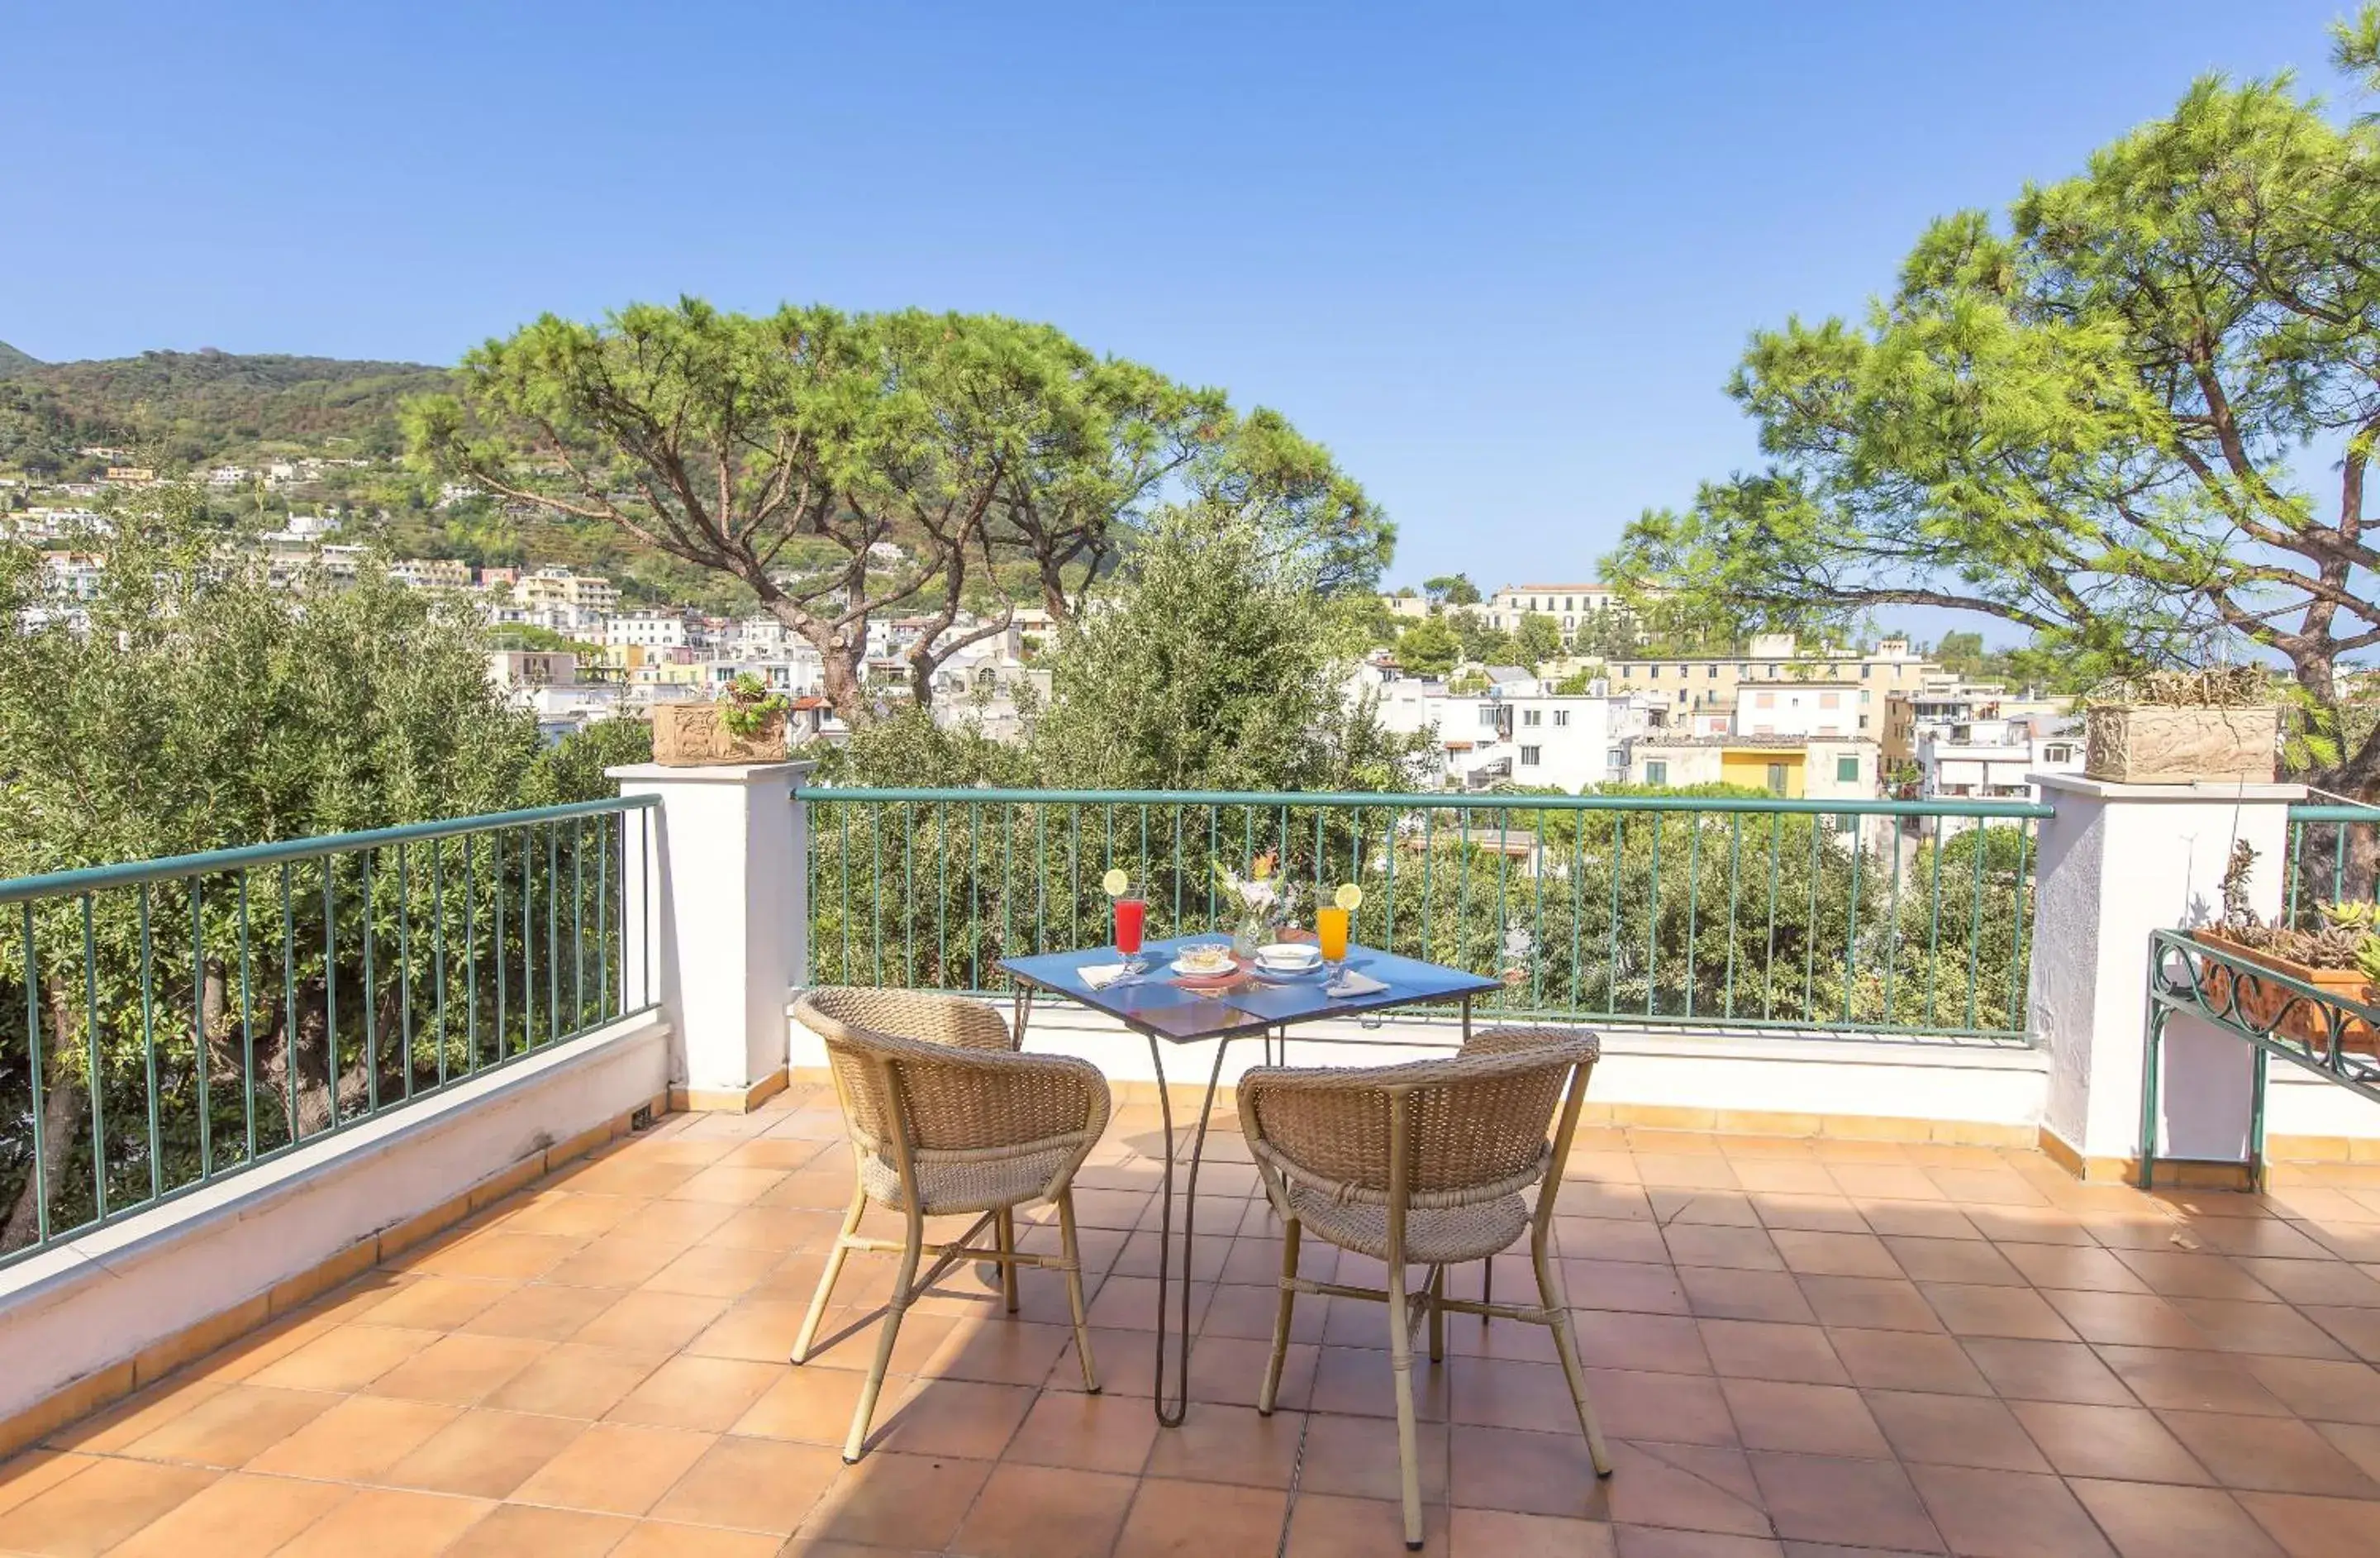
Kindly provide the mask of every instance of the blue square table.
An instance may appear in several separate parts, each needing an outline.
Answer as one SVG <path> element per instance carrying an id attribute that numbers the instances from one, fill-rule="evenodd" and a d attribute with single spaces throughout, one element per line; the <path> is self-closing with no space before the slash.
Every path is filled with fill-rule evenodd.
<path id="1" fill-rule="evenodd" d="M 1408 1004 L 1460 1001 L 1463 1038 L 1470 1038 L 1473 1000 L 1500 988 L 1498 980 L 1352 943 L 1345 965 L 1388 986 L 1378 992 L 1333 997 L 1321 978 L 1272 980 L 1250 975 L 1245 984 L 1224 990 L 1186 989 L 1172 982 L 1169 966 L 1184 947 L 1224 940 L 1210 933 L 1145 943 L 1148 971 L 1094 991 L 1082 979 L 1084 968 L 1118 962 L 1114 946 L 1002 959 L 998 966 L 1015 980 L 1014 1030 L 1021 1045 L 1037 991 L 1061 995 L 1113 1017 L 1149 1041 L 1167 1142 L 1160 1205 L 1160 1279 L 1154 1406 L 1160 1425 L 1178 1426 L 1186 1415 L 1196 1187 L 1213 1103 L 1230 1041 L 1254 1037 L 1264 1041 L 1269 1060 L 1275 1037 L 1295 1024 L 1360 1015 Z M 1164 1043 L 1220 1040 L 1196 1127 L 1184 1202 L 1176 1401 L 1170 1410 L 1162 1389 L 1166 1352 L 1165 1296 L 1171 1277 L 1171 1230 L 1176 1141 L 1163 1061 Z"/>

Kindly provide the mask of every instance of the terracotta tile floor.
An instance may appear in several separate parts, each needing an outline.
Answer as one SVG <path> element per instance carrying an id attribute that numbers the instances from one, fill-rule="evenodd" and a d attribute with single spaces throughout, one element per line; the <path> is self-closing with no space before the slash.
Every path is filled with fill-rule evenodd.
<path id="1" fill-rule="evenodd" d="M 837 1456 L 892 1262 L 855 1257 L 820 1357 L 799 1370 L 783 1362 L 849 1183 L 832 1098 L 798 1089 L 749 1117 L 679 1115 L 499 1205 L 460 1230 L 0 1467 L 0 1551 L 27 1553 L 704 1555 L 950 1553 L 1032 1557 L 1401 1552 L 1384 1322 L 1376 1306 L 1305 1301 L 1276 1418 L 1254 1416 L 1279 1234 L 1227 1119 L 1201 1187 L 1193 1408 L 1186 1428 L 1160 1431 L 1149 1412 L 1156 1112 L 1125 1108 L 1080 1183 L 1104 1396 L 1082 1394 L 1057 1277 L 1026 1272 L 1020 1318 L 1000 1315 L 983 1271 L 957 1271 L 905 1327 L 870 1455 L 850 1469 Z M 1978 1557 L 2380 1553 L 2380 1175 L 2350 1175 L 2256 1198 L 2082 1186 L 2029 1152 L 1606 1130 L 1585 1132 L 1560 1201 L 1560 1248 L 1584 1352 L 1620 1470 L 1595 1483 L 1545 1334 L 1519 1324 L 1450 1320 L 1448 1361 L 1417 1373 L 1430 1551 L 1475 1558 L 1952 1552 Z M 1365 1261 L 1319 1250 L 1311 1269 L 1373 1280 Z M 1526 1263 L 1505 1260 L 1499 1292 L 1520 1294 Z"/>

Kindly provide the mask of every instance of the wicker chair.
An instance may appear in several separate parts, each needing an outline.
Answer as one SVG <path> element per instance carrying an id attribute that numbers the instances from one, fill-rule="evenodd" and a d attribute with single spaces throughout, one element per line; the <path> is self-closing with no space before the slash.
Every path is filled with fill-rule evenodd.
<path id="1" fill-rule="evenodd" d="M 1083 1296 L 1071 1187 L 1073 1176 L 1105 1129 L 1111 1100 L 1098 1067 L 1081 1059 L 1018 1053 L 1008 1027 L 990 1006 L 961 997 L 885 989 L 821 989 L 803 995 L 794 1014 L 825 1041 L 856 1165 L 855 1194 L 790 1357 L 795 1365 L 805 1362 L 848 1252 L 858 1250 L 901 1255 L 897 1283 L 843 1453 L 846 1465 L 860 1458 L 900 1326 L 909 1306 L 960 1259 L 988 1260 L 999 1264 L 1007 1311 L 1017 1310 L 1016 1267 L 1027 1264 L 1063 1272 L 1085 1387 L 1099 1390 Z M 1055 1202 L 1062 1248 L 1057 1257 L 1019 1253 L 1014 1233 L 1014 1209 L 1044 1200 Z M 870 1200 L 905 1215 L 905 1236 L 898 1242 L 859 1236 L 858 1225 Z M 963 1236 L 949 1245 L 924 1243 L 925 1217 L 981 1212 Z M 937 1258 L 921 1280 L 917 1268 L 928 1253 Z M 991 1249 L 977 1246 L 988 1227 L 996 1240 Z"/>
<path id="2" fill-rule="evenodd" d="M 1298 1293 L 1386 1301 L 1396 1400 L 1406 1546 L 1418 1551 L 1423 1536 L 1411 1370 L 1414 1324 L 1427 1317 L 1433 1361 L 1443 1357 L 1443 1313 L 1451 1311 L 1532 1321 L 1550 1329 L 1597 1472 L 1608 1477 L 1610 1463 L 1587 1395 L 1564 1298 L 1548 1260 L 1548 1235 L 1560 1176 L 1598 1045 L 1594 1038 L 1560 1029 L 1504 1028 L 1479 1033 L 1456 1057 L 1375 1068 L 1257 1068 L 1238 1083 L 1238 1114 L 1270 1201 L 1285 1222 L 1283 1263 L 1273 1342 L 1257 1406 L 1268 1416 L 1274 1407 Z M 1445 1268 L 1502 1252 L 1526 1233 L 1538 1291 L 1536 1305 L 1452 1299 L 1445 1296 Z M 1301 1231 L 1308 1228 L 1333 1246 L 1383 1260 L 1387 1290 L 1311 1281 L 1296 1274 Z M 1408 1263 L 1430 1269 L 1417 1295 L 1407 1284 Z"/>

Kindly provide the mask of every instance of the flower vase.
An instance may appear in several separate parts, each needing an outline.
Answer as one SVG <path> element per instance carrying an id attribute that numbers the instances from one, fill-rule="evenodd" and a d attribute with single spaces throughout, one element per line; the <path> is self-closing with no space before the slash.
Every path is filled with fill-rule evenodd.
<path id="1" fill-rule="evenodd" d="M 1253 908 L 1244 908 L 1232 936 L 1232 948 L 1234 955 L 1242 959 L 1251 959 L 1257 950 L 1269 941 L 1270 932 L 1269 921 L 1264 911 Z"/>

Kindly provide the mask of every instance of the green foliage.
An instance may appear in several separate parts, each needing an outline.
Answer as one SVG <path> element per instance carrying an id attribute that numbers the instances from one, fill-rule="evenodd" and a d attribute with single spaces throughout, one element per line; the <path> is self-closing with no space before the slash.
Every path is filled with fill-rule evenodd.
<path id="1" fill-rule="evenodd" d="M 1511 636 L 1490 626 L 1483 613 L 1468 609 L 1447 611 L 1442 618 L 1456 637 L 1463 660 L 1474 664 L 1507 663 L 1513 658 L 1514 651 Z"/>
<path id="2" fill-rule="evenodd" d="M 1394 529 L 1325 451 L 1265 408 L 1235 415 L 1219 392 L 1188 389 L 1138 365 L 1097 357 L 1052 328 L 989 315 L 861 314 L 791 307 L 754 319 L 684 298 L 675 308 L 632 304 L 593 325 L 546 317 L 466 357 L 458 394 L 420 397 L 407 408 L 407 439 L 419 463 L 567 521 L 608 525 L 691 566 L 731 579 L 821 654 L 827 697 L 850 723 L 868 713 L 859 670 L 870 615 L 895 608 L 953 622 L 960 610 L 1036 587 L 1053 616 L 1078 615 L 1086 590 L 1129 551 L 1148 506 L 1169 493 L 1253 527 L 1272 560 L 1302 567 L 1323 592 L 1369 590 L 1390 554 Z M 908 652 L 915 701 L 930 703 L 934 667 L 967 640 L 929 633 Z M 905 563 L 886 571 L 870 552 L 885 542 L 904 548 Z"/>
<path id="3" fill-rule="evenodd" d="M 134 358 L 53 364 L 0 364 L 18 409 L 51 420 L 57 439 L 129 444 L 154 464 L 181 468 L 278 443 L 308 449 L 337 442 L 344 455 L 387 455 L 396 452 L 396 408 L 402 397 L 440 389 L 446 383 L 446 371 L 416 364 L 272 355 L 154 351 Z M 61 442 L 49 451 L 57 459 L 70 456 L 74 445 Z M 0 427 L 6 426 L 9 396 L 0 393 Z"/>
<path id="4" fill-rule="evenodd" d="M 1481 592 L 1465 573 L 1435 577 L 1425 581 L 1424 589 L 1433 605 L 1463 606 L 1479 604 L 1482 599 Z"/>
<path id="5" fill-rule="evenodd" d="M 1462 652 L 1462 643 L 1442 616 L 1433 616 L 1413 623 L 1399 635 L 1396 644 L 1397 659 L 1405 669 L 1420 676 L 1441 677 L 1453 668 Z"/>
<path id="6" fill-rule="evenodd" d="M 781 694 L 771 693 L 759 676 L 745 672 L 731 680 L 721 701 L 720 722 L 734 735 L 747 741 L 762 735 L 772 719 L 781 719 L 790 708 L 790 700 Z"/>
<path id="7" fill-rule="evenodd" d="M 1560 628 L 1553 616 L 1540 613 L 1523 614 L 1512 636 L 1512 650 L 1520 664 L 1533 669 L 1544 662 L 1560 656 L 1564 648 Z"/>
<path id="8" fill-rule="evenodd" d="M 1270 544 L 1269 530 L 1241 514 L 1201 506 L 1160 511 L 1125 566 L 1113 605 L 1079 619 L 1062 636 L 1052 662 L 1053 697 L 1033 729 L 1029 756 L 1044 783 L 1062 788 L 1394 789 L 1409 783 L 1413 746 L 1381 732 L 1367 702 L 1351 708 L 1342 693 L 1352 644 L 1324 605 L 1315 577 L 1330 564 L 1310 555 L 1284 556 Z"/>
<path id="9" fill-rule="evenodd" d="M 2380 780 L 2380 735 L 2342 742 L 2341 659 L 2380 636 L 2380 606 L 2349 578 L 2380 564 L 2360 519 L 2380 368 L 2380 126 L 2341 126 L 2284 79 L 2237 84 L 2210 77 L 2193 85 L 2171 114 L 2095 152 L 2082 175 L 2024 191 L 2001 225 L 1974 211 L 1939 219 L 1918 240 L 1893 292 L 1860 321 L 1794 322 L 1756 335 L 1729 388 L 1758 423 L 1767 468 L 1705 487 L 1689 512 L 1647 514 L 1629 530 L 1614 569 L 1720 610 L 1738 607 L 1766 627 L 1812 630 L 1880 605 L 1928 605 L 1980 612 L 2022 627 L 2077 678 L 2265 655 L 2287 662 L 2312 727 L 2314 778 L 2357 793 Z M 2368 12 L 2341 32 L 2341 65 L 2365 68 L 2380 25 Z"/>
<path id="10" fill-rule="evenodd" d="M 1847 1025 L 2009 1031 L 2021 1028 L 2030 885 L 1961 857 L 1895 871 L 1888 854 L 1856 847 L 1831 818 L 1768 813 L 1533 810 L 1479 797 L 1461 811 L 1190 805 L 1110 806 L 818 803 L 811 944 L 821 980 L 984 989 L 1002 955 L 1096 944 L 1109 933 L 1101 870 L 1119 866 L 1145 886 L 1151 938 L 1232 930 L 1235 913 L 1216 871 L 1246 877 L 1258 856 L 1273 853 L 1305 920 L 1316 884 L 1354 881 L 1366 891 L 1354 928 L 1359 943 L 1508 979 L 1488 1011 L 1832 1029 Z M 1733 798 L 1748 792 L 1703 785 L 1689 793 Z"/>
<path id="11" fill-rule="evenodd" d="M 540 753 L 534 721 L 506 706 L 490 686 L 478 625 L 434 594 L 407 590 L 369 567 L 348 589 L 275 590 L 184 485 L 146 491 L 123 505 L 97 596 L 76 603 L 58 599 L 30 546 L 0 547 L 0 876 L 17 876 L 482 813 L 612 793 L 601 767 L 650 747 L 645 727 L 603 728 Z M 22 919 L 0 942 L 0 1053 L 25 1055 L 28 986 L 45 1034 L 43 1082 L 53 1227 L 69 1226 L 96 1209 L 99 1183 L 116 1207 L 196 1175 L 204 1120 L 218 1165 L 247 1151 L 245 1078 L 254 1077 L 259 1152 L 361 1106 L 376 1088 L 397 1088 L 398 972 L 429 1000 L 434 860 L 458 879 L 443 882 L 459 954 L 465 903 L 474 904 L 483 957 L 561 987 L 553 941 L 495 908 L 528 902 L 528 870 L 553 888 L 558 860 L 583 921 L 600 887 L 587 829 L 482 843 L 469 883 L 459 846 L 419 846 L 404 865 L 388 850 L 203 878 L 91 893 L 87 928 L 76 897 L 51 898 L 33 909 L 30 960 Z M 33 1106 L 26 1066 L 0 1066 L 0 1248 L 31 1237 L 34 1203 L 23 1122 Z M 466 966 L 450 958 L 455 1025 L 419 1035 L 411 1057 L 431 1079 L 464 1059 Z M 358 957 L 370 933 L 379 963 L 369 985 Z M 103 1156 L 88 1126 L 93 1110 L 110 1125 Z M 152 1075 L 158 1111 L 154 1143 L 145 1128 Z M 478 1018 L 482 1047 L 495 1035 L 492 1004 Z M 379 1030 L 367 1036 L 360 1020 L 377 999 Z M 517 1032 L 528 1010 L 516 993 L 510 1016 Z"/>

